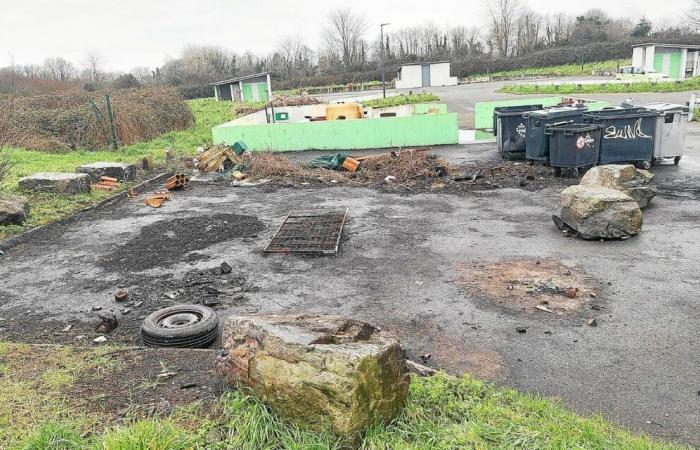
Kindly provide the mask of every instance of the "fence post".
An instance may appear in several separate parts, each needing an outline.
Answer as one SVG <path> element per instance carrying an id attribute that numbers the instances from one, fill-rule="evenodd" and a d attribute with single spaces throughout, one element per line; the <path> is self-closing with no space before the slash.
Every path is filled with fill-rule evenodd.
<path id="1" fill-rule="evenodd" d="M 104 98 L 106 109 L 107 109 L 108 117 L 110 124 L 112 139 L 112 146 L 113 150 L 118 150 L 119 146 L 116 129 L 114 122 L 112 107 L 110 98 L 108 94 L 105 94 L 105 100 Z"/>

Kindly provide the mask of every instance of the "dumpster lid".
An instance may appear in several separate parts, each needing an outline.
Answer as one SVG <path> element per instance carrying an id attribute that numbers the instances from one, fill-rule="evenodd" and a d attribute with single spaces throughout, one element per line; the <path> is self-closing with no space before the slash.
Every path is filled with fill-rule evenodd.
<path id="1" fill-rule="evenodd" d="M 687 107 L 684 105 L 670 103 L 660 102 L 651 102 L 653 103 L 637 104 L 635 106 L 644 108 L 650 110 L 662 112 L 683 112 L 687 110 Z"/>
<path id="2" fill-rule="evenodd" d="M 542 109 L 544 105 L 538 104 L 534 104 L 532 105 L 524 105 L 512 106 L 496 107 L 494 110 L 494 114 L 498 116 L 517 116 L 521 115 L 525 112 Z"/>
<path id="3" fill-rule="evenodd" d="M 550 125 L 545 125 L 545 134 L 553 134 L 556 132 L 585 132 L 596 131 L 601 128 L 597 125 L 591 124 L 554 124 Z"/>
<path id="4" fill-rule="evenodd" d="M 627 119 L 636 118 L 657 116 L 660 111 L 654 111 L 641 107 L 628 108 L 621 107 L 617 108 L 605 109 L 597 111 L 586 112 L 584 116 L 588 118 L 599 119 Z"/>
<path id="5" fill-rule="evenodd" d="M 577 106 L 557 107 L 533 111 L 525 113 L 524 117 L 536 117 L 545 119 L 552 118 L 562 117 L 566 117 L 578 114 L 587 111 L 587 107 L 582 105 L 583 106 Z"/>

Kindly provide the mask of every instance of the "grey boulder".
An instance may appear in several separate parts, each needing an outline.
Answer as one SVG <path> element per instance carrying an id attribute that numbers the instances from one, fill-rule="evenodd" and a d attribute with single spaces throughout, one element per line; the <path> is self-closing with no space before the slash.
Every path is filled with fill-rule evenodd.
<path id="1" fill-rule="evenodd" d="M 25 222 L 29 215 L 29 204 L 27 199 L 21 196 L 10 194 L 0 194 L 0 225 L 20 225 Z"/>
<path id="2" fill-rule="evenodd" d="M 88 174 L 95 182 L 99 181 L 101 176 L 105 176 L 118 179 L 118 180 L 129 181 L 135 179 L 137 172 L 137 166 L 132 164 L 113 162 L 95 162 L 93 163 L 85 164 L 77 167 L 75 172 Z"/>
<path id="3" fill-rule="evenodd" d="M 632 165 L 604 165 L 591 168 L 582 178 L 580 184 L 583 185 L 595 185 L 607 187 L 619 190 L 633 198 L 639 204 L 640 208 L 646 208 L 656 195 L 658 191 L 657 187 L 652 182 L 654 178 L 654 174 L 645 170 L 637 169 Z"/>
<path id="4" fill-rule="evenodd" d="M 63 173 L 41 172 L 20 179 L 18 184 L 21 190 L 38 192 L 73 195 L 71 194 L 89 193 L 91 190 L 91 179 L 89 175 L 80 173 Z"/>

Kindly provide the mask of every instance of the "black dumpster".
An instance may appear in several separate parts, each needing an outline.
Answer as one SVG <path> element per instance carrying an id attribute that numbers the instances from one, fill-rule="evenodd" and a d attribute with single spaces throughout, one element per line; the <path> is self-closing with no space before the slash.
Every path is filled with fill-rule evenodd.
<path id="1" fill-rule="evenodd" d="M 637 163 L 646 168 L 650 167 L 654 148 L 654 140 L 658 112 L 653 112 L 643 108 L 615 108 L 586 113 L 583 117 L 584 123 L 599 125 L 602 130 L 601 144 L 599 156 L 599 163 L 604 164 L 620 162 L 630 162 Z"/>
<path id="2" fill-rule="evenodd" d="M 505 159 L 510 159 L 516 157 L 524 157 L 525 150 L 526 130 L 525 120 L 523 118 L 523 113 L 542 109 L 543 105 L 521 105 L 519 106 L 495 107 L 493 117 L 493 126 L 494 134 L 497 138 L 498 146 L 498 150 Z"/>
<path id="3" fill-rule="evenodd" d="M 577 176 L 580 168 L 595 166 L 598 162 L 601 139 L 601 130 L 599 126 L 590 124 L 568 124 L 564 125 L 547 126 L 545 130 L 548 139 L 549 155 L 549 164 L 560 172 L 561 168 L 574 169 Z"/>
<path id="4" fill-rule="evenodd" d="M 559 124 L 582 123 L 583 113 L 588 109 L 583 105 L 575 105 L 577 106 L 551 108 L 542 110 L 528 112 L 524 114 L 526 121 L 526 157 L 528 160 L 548 162 L 549 149 L 548 148 L 548 140 L 545 134 L 545 128 L 549 125 Z"/>

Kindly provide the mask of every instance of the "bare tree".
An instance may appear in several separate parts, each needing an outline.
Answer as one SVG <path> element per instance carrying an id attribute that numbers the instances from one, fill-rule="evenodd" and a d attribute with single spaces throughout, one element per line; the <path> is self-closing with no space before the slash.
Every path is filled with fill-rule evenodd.
<path id="1" fill-rule="evenodd" d="M 88 52 L 85 58 L 84 65 L 92 81 L 96 83 L 101 81 L 102 67 L 104 61 L 100 55 L 96 52 Z"/>
<path id="2" fill-rule="evenodd" d="M 500 57 L 509 57 L 513 47 L 512 43 L 517 21 L 522 5 L 522 0 L 491 0 L 488 10 L 489 24 L 489 39 L 492 49 L 496 51 Z"/>
<path id="3" fill-rule="evenodd" d="M 324 32 L 327 49 L 328 53 L 338 57 L 346 69 L 350 69 L 358 61 L 364 47 L 363 36 L 366 30 L 366 22 L 364 16 L 355 14 L 349 9 L 337 9 L 328 16 L 328 25 Z"/>
<path id="4" fill-rule="evenodd" d="M 14 104 L 16 93 L 16 70 L 14 64 L 10 65 L 12 73 L 11 84 L 11 89 L 9 95 L 0 95 L 0 183 L 4 179 L 12 167 L 12 161 L 6 150 L 9 145 L 14 142 L 17 133 L 13 126 L 12 122 L 14 110 Z"/>
<path id="5" fill-rule="evenodd" d="M 515 53 L 518 55 L 524 55 L 536 49 L 540 44 L 540 34 L 542 19 L 539 15 L 526 9 L 522 9 L 518 17 L 516 24 L 516 30 Z"/>
<path id="6" fill-rule="evenodd" d="M 543 21 L 543 37 L 545 46 L 550 47 L 560 45 L 568 41 L 571 35 L 574 24 L 574 20 L 572 16 L 562 13 L 544 16 Z"/>
<path id="7" fill-rule="evenodd" d="M 76 72 L 75 66 L 67 60 L 61 57 L 53 57 L 45 59 L 44 68 L 49 78 L 65 81 L 75 76 Z"/>
<path id="8" fill-rule="evenodd" d="M 700 0 L 693 0 L 691 8 L 687 11 L 686 16 L 686 20 L 691 27 L 695 29 L 700 28 Z"/>

